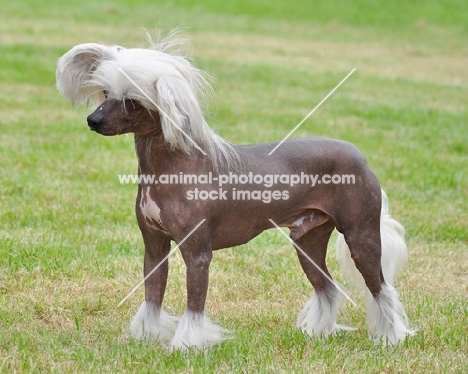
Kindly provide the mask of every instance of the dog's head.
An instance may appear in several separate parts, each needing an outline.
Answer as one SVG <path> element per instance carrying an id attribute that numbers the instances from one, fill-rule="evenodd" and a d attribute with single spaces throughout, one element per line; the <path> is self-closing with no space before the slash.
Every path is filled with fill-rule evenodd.
<path id="1" fill-rule="evenodd" d="M 140 135 L 149 135 L 162 134 L 164 141 L 188 154 L 195 148 L 201 149 L 203 154 L 208 155 L 216 171 L 240 169 L 242 162 L 233 147 L 212 131 L 205 121 L 202 110 L 204 98 L 212 91 L 207 74 L 193 66 L 190 60 L 180 54 L 188 45 L 184 39 L 179 38 L 176 30 L 165 39 L 154 42 L 149 37 L 150 45 L 149 49 L 137 48 L 128 49 L 118 46 L 109 46 L 93 43 L 81 44 L 74 47 L 59 59 L 56 74 L 58 90 L 75 105 L 86 103 L 91 104 L 97 108 L 88 118 L 88 125 L 92 130 L 104 135 L 116 135 L 131 132 Z"/>
<path id="2" fill-rule="evenodd" d="M 171 52 L 175 43 L 165 43 L 151 44 L 149 49 L 137 48 L 129 49 L 118 46 L 109 46 L 93 43 L 80 44 L 74 47 L 59 59 L 56 75 L 58 90 L 75 105 L 86 103 L 94 105 L 97 109 L 87 118 L 90 129 L 104 135 L 115 135 L 131 132 L 144 135 L 162 132 L 166 141 L 173 146 L 188 151 L 191 146 L 183 133 L 196 137 L 200 133 L 206 132 L 201 103 L 204 95 L 211 90 L 206 74 L 192 65 L 189 60 Z"/>

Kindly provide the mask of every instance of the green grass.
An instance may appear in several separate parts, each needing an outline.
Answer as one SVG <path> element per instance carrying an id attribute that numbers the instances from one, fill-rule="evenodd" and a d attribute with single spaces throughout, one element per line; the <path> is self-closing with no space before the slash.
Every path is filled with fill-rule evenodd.
<path id="1" fill-rule="evenodd" d="M 269 1 L 155 1 L 1 1 L 0 23 L 0 305 L 0 372 L 256 373 L 285 372 L 460 373 L 468 371 L 468 194 L 467 97 L 468 12 L 465 0 L 435 1 Z M 160 345 L 131 340 L 124 336 L 130 319 L 143 299 L 142 288 L 119 309 L 116 305 L 141 278 L 143 246 L 133 211 L 136 186 L 118 184 L 117 175 L 137 171 L 132 137 L 103 138 L 86 129 L 87 108 L 72 108 L 55 90 L 56 59 L 77 43 L 96 42 L 132 46 L 143 44 L 143 28 L 168 30 L 181 24 L 190 27 L 197 64 L 218 79 L 209 121 L 222 136 L 235 143 L 265 142 L 282 139 L 354 66 L 358 70 L 293 136 L 318 135 L 350 140 L 362 150 L 388 193 L 395 216 L 406 226 L 410 252 L 409 264 L 398 280 L 399 291 L 418 334 L 400 346 L 389 348 L 375 347 L 366 334 L 364 297 L 351 290 L 359 306 L 348 305 L 338 322 L 358 327 L 358 331 L 340 334 L 324 341 L 310 339 L 291 327 L 311 291 L 292 248 L 280 234 L 271 230 L 242 247 L 219 251 L 213 260 L 207 314 L 236 333 L 234 339 L 212 349 L 208 354 L 169 354 Z M 179 316 L 185 307 L 185 269 L 180 254 L 173 255 L 165 306 Z M 329 263 L 333 276 L 344 282 L 330 245 Z"/>

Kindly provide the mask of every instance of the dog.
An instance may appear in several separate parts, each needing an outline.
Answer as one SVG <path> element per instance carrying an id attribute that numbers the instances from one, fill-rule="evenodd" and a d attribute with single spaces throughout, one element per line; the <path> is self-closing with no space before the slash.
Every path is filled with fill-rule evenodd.
<path id="1" fill-rule="evenodd" d="M 111 136 L 128 133 L 134 134 L 139 176 L 206 176 L 225 183 L 223 192 L 218 185 L 198 180 L 193 184 L 139 183 L 136 201 L 136 216 L 145 246 L 144 266 L 145 284 L 145 299 L 131 321 L 130 332 L 136 338 L 170 342 L 170 349 L 184 350 L 192 347 L 203 350 L 230 337 L 229 332 L 211 321 L 204 313 L 209 277 L 209 268 L 214 250 L 242 245 L 269 228 L 290 228 L 290 236 L 298 255 L 301 266 L 315 291 L 298 317 L 297 327 L 312 337 L 325 337 L 339 330 L 351 329 L 336 323 L 343 291 L 331 277 L 325 262 L 328 242 L 334 229 L 338 230 L 337 253 L 346 273 L 356 285 L 368 291 L 368 325 L 377 343 L 395 344 L 414 334 L 415 330 L 410 328 L 406 312 L 393 286 L 395 274 L 405 262 L 407 255 L 403 226 L 389 215 L 387 198 L 361 152 L 353 145 L 344 141 L 318 137 L 288 140 L 283 143 L 233 145 L 224 140 L 209 127 L 203 115 L 205 99 L 211 90 L 210 77 L 194 65 L 183 51 L 189 43 L 174 32 L 165 38 L 150 39 L 148 48 L 128 48 L 91 43 L 76 45 L 59 59 L 56 73 L 57 87 L 61 94 L 75 105 L 87 103 L 97 107 L 87 118 L 88 128 L 102 135 Z M 187 308 L 180 320 L 164 311 L 162 306 L 168 275 L 168 259 L 171 241 L 178 243 L 186 267 L 187 285 Z M 275 175 L 277 184 L 288 175 L 296 181 L 299 176 L 320 176 L 323 183 L 282 183 L 283 190 L 271 191 L 268 184 L 254 184 L 255 180 L 266 180 Z M 333 177 L 343 175 L 354 176 L 354 184 L 326 183 L 325 176 Z"/>

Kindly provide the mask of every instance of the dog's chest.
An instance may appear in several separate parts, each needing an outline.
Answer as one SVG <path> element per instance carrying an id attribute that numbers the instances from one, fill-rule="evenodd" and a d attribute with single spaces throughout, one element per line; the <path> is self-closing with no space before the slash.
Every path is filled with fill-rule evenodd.
<path id="1" fill-rule="evenodd" d="M 162 225 L 161 220 L 161 210 L 155 201 L 151 198 L 150 191 L 150 187 L 142 187 L 141 195 L 139 205 L 140 210 L 144 218 L 145 218 L 146 224 L 154 229 L 161 231 L 166 232 L 166 231 Z"/>

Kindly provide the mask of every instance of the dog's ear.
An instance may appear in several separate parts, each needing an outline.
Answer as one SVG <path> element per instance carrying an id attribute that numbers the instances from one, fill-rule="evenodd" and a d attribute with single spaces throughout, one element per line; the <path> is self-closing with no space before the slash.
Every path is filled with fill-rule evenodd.
<path id="1" fill-rule="evenodd" d="M 193 145 L 190 139 L 202 146 L 205 142 L 206 135 L 204 132 L 204 119 L 202 109 L 199 102 L 188 81 L 182 77 L 162 76 L 156 82 L 157 99 L 158 109 L 161 111 L 160 116 L 163 133 L 166 141 L 173 146 L 181 149 L 188 153 Z"/>
<path id="2" fill-rule="evenodd" d="M 98 93 L 102 96 L 100 87 L 96 87 L 92 82 L 92 74 L 103 59 L 112 59 L 112 48 L 96 43 L 81 44 L 76 46 L 66 53 L 58 60 L 58 64 L 56 72 L 56 82 L 58 90 L 74 105 L 78 105 L 90 101 L 97 101 L 97 97 L 92 98 Z"/>

